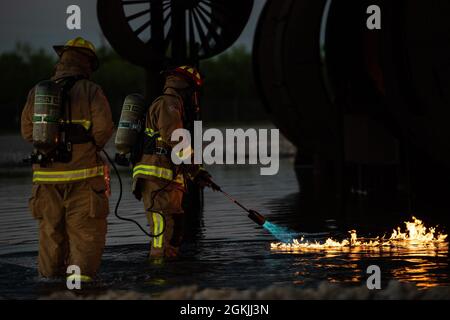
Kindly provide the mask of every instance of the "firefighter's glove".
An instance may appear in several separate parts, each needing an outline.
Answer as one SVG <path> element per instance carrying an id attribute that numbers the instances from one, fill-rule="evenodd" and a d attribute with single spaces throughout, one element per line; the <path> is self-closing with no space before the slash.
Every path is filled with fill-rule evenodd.
<path id="1" fill-rule="evenodd" d="M 196 183 L 201 187 L 203 188 L 208 187 L 214 190 L 215 191 L 220 191 L 220 188 L 212 181 L 212 177 L 207 171 L 201 170 L 197 175 L 195 179 L 195 183 Z"/>

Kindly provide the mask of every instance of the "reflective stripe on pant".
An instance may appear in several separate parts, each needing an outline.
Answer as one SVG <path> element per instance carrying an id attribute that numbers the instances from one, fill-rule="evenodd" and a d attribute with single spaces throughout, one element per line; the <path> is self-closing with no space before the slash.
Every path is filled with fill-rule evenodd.
<path id="1" fill-rule="evenodd" d="M 142 193 L 145 211 L 146 211 L 151 233 L 157 235 L 164 229 L 164 235 L 152 240 L 150 255 L 154 257 L 171 256 L 176 255 L 178 248 L 181 244 L 183 232 L 184 214 L 182 207 L 183 191 L 174 187 L 168 187 L 167 189 L 157 192 L 167 184 L 165 181 L 157 181 L 153 180 L 142 180 Z M 163 218 L 155 212 L 160 212 L 164 215 L 165 221 L 165 229 Z"/>
<path id="2" fill-rule="evenodd" d="M 181 245 L 184 228 L 184 214 L 164 214 L 164 220 L 159 213 L 153 212 L 147 212 L 147 216 L 150 227 L 151 233 L 155 235 L 160 234 L 164 229 L 164 233 L 160 236 L 151 240 L 150 257 L 173 257 L 177 255 L 180 245 Z M 165 222 L 165 228 L 163 227 Z"/>
<path id="3" fill-rule="evenodd" d="M 40 171 L 38 170 L 33 172 L 33 183 L 62 183 L 69 182 L 80 181 L 95 177 L 104 175 L 104 170 L 102 166 L 95 167 L 86 169 L 67 171 Z"/>
<path id="4" fill-rule="evenodd" d="M 83 275 L 79 275 L 73 274 L 66 278 L 66 280 L 71 281 L 89 282 L 93 281 L 92 280 L 92 278 L 88 276 Z"/>
<path id="5" fill-rule="evenodd" d="M 164 229 L 164 220 L 162 216 L 160 215 L 163 213 L 153 212 L 148 213 L 152 215 L 153 229 L 152 233 L 153 235 L 157 235 L 161 234 L 161 235 L 156 238 L 153 238 L 152 244 L 154 248 L 159 248 L 159 249 L 163 248 L 164 235 L 162 233 Z"/>

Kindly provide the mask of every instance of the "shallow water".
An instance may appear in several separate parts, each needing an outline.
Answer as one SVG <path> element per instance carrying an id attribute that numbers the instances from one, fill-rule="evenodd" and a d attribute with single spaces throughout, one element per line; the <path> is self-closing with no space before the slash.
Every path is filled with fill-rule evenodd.
<path id="1" fill-rule="evenodd" d="M 108 289 L 129 289 L 156 294 L 170 288 L 187 285 L 197 285 L 203 288 L 262 288 L 272 285 L 312 287 L 323 281 L 335 282 L 351 286 L 364 284 L 368 276 L 366 272 L 368 266 L 375 264 L 381 267 L 383 286 L 391 279 L 411 282 L 421 287 L 450 285 L 448 254 L 448 248 L 425 250 L 403 250 L 384 252 L 378 250 L 290 253 L 270 252 L 270 242 L 276 241 L 271 235 L 248 219 L 244 213 L 220 194 L 206 191 L 203 218 L 196 231 L 196 238 L 187 242 L 183 249 L 182 257 L 175 262 L 147 262 L 147 238 L 132 224 L 121 222 L 111 215 L 109 219 L 109 233 L 98 285 L 93 290 L 97 292 Z M 36 275 L 37 225 L 28 212 L 27 203 L 31 188 L 29 173 L 19 169 L 20 177 L 0 177 L 0 298 L 33 298 L 63 289 L 59 283 L 39 280 Z M 330 228 L 330 222 L 320 221 L 313 230 L 302 226 L 302 213 L 297 212 L 296 205 L 298 201 L 298 186 L 291 159 L 286 159 L 281 162 L 280 172 L 276 177 L 260 176 L 258 167 L 240 166 L 217 166 L 209 168 L 215 179 L 226 190 L 245 204 L 266 215 L 270 220 L 285 226 L 294 226 L 298 232 L 309 230 L 300 234 L 309 240 L 321 240 L 331 235 L 344 237 L 347 230 L 335 230 Z M 137 218 L 145 226 L 145 219 L 142 213 L 142 205 L 131 196 L 129 175 L 124 171 L 124 198 L 121 208 L 122 215 Z M 113 195 L 111 205 L 115 204 L 117 193 L 117 180 L 113 179 Z M 388 233 L 395 225 L 383 226 Z"/>

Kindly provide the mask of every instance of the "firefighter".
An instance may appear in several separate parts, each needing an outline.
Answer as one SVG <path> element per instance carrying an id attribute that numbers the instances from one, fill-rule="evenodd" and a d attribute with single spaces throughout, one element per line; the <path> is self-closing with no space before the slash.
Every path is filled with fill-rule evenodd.
<path id="1" fill-rule="evenodd" d="M 93 43 L 78 37 L 61 46 L 53 46 L 59 57 L 51 82 L 60 85 L 63 90 L 62 99 L 52 100 L 55 104 L 59 101 L 62 117 L 57 122 L 60 134 L 56 139 L 59 152 L 32 155 L 33 163 L 33 178 L 32 195 L 29 201 L 29 205 L 32 215 L 39 222 L 39 246 L 38 269 L 42 277 L 50 278 L 66 276 L 67 267 L 74 265 L 80 268 L 81 274 L 71 276 L 84 281 L 90 281 L 99 268 L 104 247 L 109 209 L 107 193 L 108 186 L 106 177 L 108 169 L 99 153 L 113 134 L 113 122 L 109 103 L 101 88 L 90 80 L 90 75 L 100 66 Z M 23 138 L 30 142 L 36 142 L 36 136 L 45 132 L 44 137 L 52 133 L 45 129 L 51 125 L 51 117 L 37 113 L 37 104 L 42 102 L 42 96 L 36 93 L 39 84 L 30 91 L 21 119 L 21 130 Z M 65 145 L 61 145 L 63 136 Z"/>
<path id="2" fill-rule="evenodd" d="M 203 82 L 202 75 L 194 68 L 186 65 L 164 72 L 165 80 L 163 95 L 156 99 L 147 111 L 145 123 L 146 126 L 142 151 L 142 156 L 133 169 L 133 192 L 138 200 L 143 199 L 144 205 L 151 231 L 153 235 L 161 235 L 151 240 L 150 258 L 177 257 L 182 240 L 184 216 L 182 205 L 183 196 L 186 191 L 186 179 L 191 179 L 202 187 L 212 187 L 211 177 L 207 171 L 197 165 L 183 165 L 175 166 L 171 159 L 172 148 L 179 142 L 173 142 L 171 138 L 173 132 L 178 129 L 189 128 L 199 110 L 198 99 L 198 94 Z M 193 157 L 193 152 L 189 155 L 183 155 Z"/>

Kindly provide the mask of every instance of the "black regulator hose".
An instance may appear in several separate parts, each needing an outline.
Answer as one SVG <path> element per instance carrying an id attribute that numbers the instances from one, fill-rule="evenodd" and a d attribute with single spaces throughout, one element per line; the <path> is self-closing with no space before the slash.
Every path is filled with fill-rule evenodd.
<path id="1" fill-rule="evenodd" d="M 151 238 L 157 238 L 163 235 L 166 229 L 166 222 L 165 218 L 163 214 L 159 212 L 155 212 L 158 214 L 162 217 L 163 221 L 163 229 L 159 234 L 155 235 L 148 232 L 135 220 L 134 219 L 121 217 L 118 212 L 122 198 L 123 194 L 123 186 L 121 177 L 117 168 L 115 164 L 105 150 L 102 150 L 109 162 L 113 168 L 118 179 L 120 188 L 119 195 L 115 208 L 114 213 L 116 217 L 120 220 L 128 222 L 131 222 L 138 226 L 139 229 L 146 235 Z M 154 198 L 157 196 L 155 194 L 152 198 L 152 202 L 154 202 Z M 156 191 L 157 193 L 161 191 L 166 188 L 162 188 L 164 189 L 158 190 Z"/>

